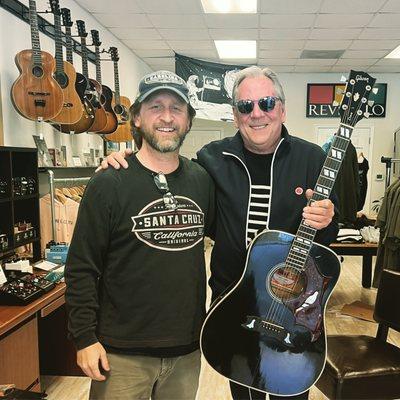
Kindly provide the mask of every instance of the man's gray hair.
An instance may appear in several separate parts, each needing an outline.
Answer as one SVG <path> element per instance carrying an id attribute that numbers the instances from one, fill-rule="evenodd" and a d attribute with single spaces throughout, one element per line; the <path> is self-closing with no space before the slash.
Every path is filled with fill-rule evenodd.
<path id="1" fill-rule="evenodd" d="M 272 81 L 274 86 L 275 91 L 275 95 L 279 98 L 283 106 L 285 105 L 285 95 L 281 84 L 275 72 L 269 68 L 265 67 L 266 68 L 261 68 L 258 66 L 252 66 L 244 69 L 240 71 L 236 74 L 236 78 L 234 84 L 232 93 L 233 105 L 236 105 L 237 97 L 238 87 L 245 78 L 254 77 L 264 76 Z"/>

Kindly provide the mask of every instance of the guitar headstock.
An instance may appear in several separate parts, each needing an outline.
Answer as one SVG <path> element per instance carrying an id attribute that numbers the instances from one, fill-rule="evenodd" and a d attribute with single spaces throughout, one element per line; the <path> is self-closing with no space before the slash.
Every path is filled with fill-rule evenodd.
<path id="1" fill-rule="evenodd" d="M 60 15 L 60 13 L 59 0 L 50 0 L 49 3 L 51 8 L 51 12 L 55 15 Z"/>
<path id="2" fill-rule="evenodd" d="M 69 9 L 65 8 L 61 8 L 61 13 L 63 22 L 63 26 L 68 27 L 72 27 L 73 23 L 71 19 L 71 13 Z"/>
<path id="3" fill-rule="evenodd" d="M 78 36 L 82 38 L 86 38 L 88 34 L 87 34 L 85 26 L 85 22 L 82 20 L 77 20 L 76 23 L 78 32 Z"/>
<path id="4" fill-rule="evenodd" d="M 110 47 L 109 50 L 109 52 L 111 56 L 111 60 L 114 61 L 119 61 L 118 48 L 116 47 Z"/>
<path id="5" fill-rule="evenodd" d="M 368 99 L 372 91 L 376 79 L 364 72 L 351 70 L 340 107 L 339 111 L 341 118 L 341 122 L 350 126 L 354 126 L 364 117 L 368 118 L 369 115 L 368 110 L 369 105 Z"/>
<path id="6" fill-rule="evenodd" d="M 94 46 L 98 46 L 97 47 L 101 45 L 101 43 L 99 37 L 99 31 L 97 30 L 91 30 L 92 41 Z"/>

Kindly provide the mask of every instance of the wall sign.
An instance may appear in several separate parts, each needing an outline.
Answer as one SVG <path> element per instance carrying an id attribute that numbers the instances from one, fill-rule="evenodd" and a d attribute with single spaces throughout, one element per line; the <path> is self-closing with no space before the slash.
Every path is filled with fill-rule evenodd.
<path id="1" fill-rule="evenodd" d="M 341 83 L 334 84 L 330 83 L 317 84 L 311 83 L 313 84 L 307 84 L 307 96 L 306 117 L 311 118 L 332 118 L 339 117 L 339 108 L 343 95 L 345 84 Z M 387 83 L 378 83 L 373 86 L 378 89 L 378 93 L 372 93 L 369 99 L 375 103 L 369 109 L 370 117 L 383 118 L 386 116 L 386 107 L 387 87 Z"/>

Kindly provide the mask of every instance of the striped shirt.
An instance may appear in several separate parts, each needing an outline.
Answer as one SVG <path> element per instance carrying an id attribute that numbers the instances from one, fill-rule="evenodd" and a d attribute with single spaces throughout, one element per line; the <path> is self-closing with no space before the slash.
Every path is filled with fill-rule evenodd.
<path id="1" fill-rule="evenodd" d="M 270 173 L 273 154 L 255 154 L 245 149 L 244 153 L 245 157 L 246 165 L 249 171 L 251 180 L 250 195 L 250 204 L 247 228 L 247 245 L 249 245 L 256 235 L 267 228 L 267 224 L 270 207 L 271 191 L 271 184 Z"/>

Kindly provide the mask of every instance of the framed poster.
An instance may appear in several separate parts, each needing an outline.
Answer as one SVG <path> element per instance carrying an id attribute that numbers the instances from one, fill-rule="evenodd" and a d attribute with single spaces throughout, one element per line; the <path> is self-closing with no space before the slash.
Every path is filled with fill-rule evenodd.
<path id="1" fill-rule="evenodd" d="M 309 83 L 307 86 L 306 113 L 306 118 L 339 118 L 339 107 L 343 97 L 345 88 L 346 87 L 345 83 Z M 372 89 L 372 92 L 369 97 L 369 103 L 371 103 L 368 110 L 370 114 L 370 118 L 384 118 L 386 115 L 387 83 L 376 83 Z"/>

